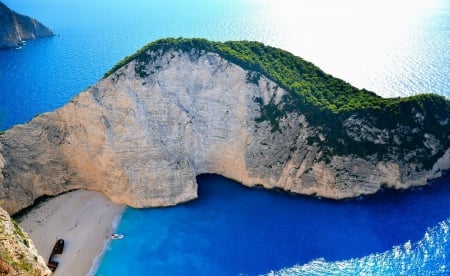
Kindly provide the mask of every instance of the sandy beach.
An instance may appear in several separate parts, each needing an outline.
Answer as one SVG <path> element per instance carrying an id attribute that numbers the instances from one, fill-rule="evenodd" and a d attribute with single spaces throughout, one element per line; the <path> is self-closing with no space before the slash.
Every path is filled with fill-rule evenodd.
<path id="1" fill-rule="evenodd" d="M 123 211 L 124 206 L 115 204 L 110 201 L 100 193 L 82 190 L 78 190 L 64 194 L 48 200 L 38 205 L 28 213 L 19 219 L 19 224 L 31 237 L 36 247 L 43 258 L 48 261 L 52 249 L 57 239 L 61 238 L 65 240 L 65 245 L 63 254 L 56 257 L 56 260 L 60 263 L 54 275 L 86 275 L 90 270 L 97 256 L 101 254 L 111 235 L 114 231 L 114 223 Z"/>

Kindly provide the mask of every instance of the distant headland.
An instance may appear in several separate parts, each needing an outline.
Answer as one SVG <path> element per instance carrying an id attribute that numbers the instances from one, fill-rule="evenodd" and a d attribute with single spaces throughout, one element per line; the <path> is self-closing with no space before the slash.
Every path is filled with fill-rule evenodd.
<path id="1" fill-rule="evenodd" d="M 4 4 L 0 1 L 0 49 L 5 48 L 14 48 L 19 47 L 23 45 L 24 41 L 40 37 L 52 36 L 53 32 L 49 28 L 45 26 L 37 20 L 27 16 L 19 14 L 15 12 L 10 9 Z"/>

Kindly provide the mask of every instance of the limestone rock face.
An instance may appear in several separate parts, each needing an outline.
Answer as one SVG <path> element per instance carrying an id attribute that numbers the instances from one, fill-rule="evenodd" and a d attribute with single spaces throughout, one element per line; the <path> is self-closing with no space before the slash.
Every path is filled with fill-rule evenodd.
<path id="1" fill-rule="evenodd" d="M 265 77 L 253 78 L 251 73 L 213 53 L 203 51 L 199 54 L 177 50 L 153 53 L 153 61 L 145 64 L 133 61 L 74 98 L 65 106 L 55 111 L 38 116 L 28 123 L 14 127 L 0 136 L 0 202 L 11 214 L 29 205 L 39 196 L 58 194 L 68 190 L 80 188 L 101 191 L 115 202 L 136 207 L 167 206 L 197 198 L 196 176 L 205 173 L 219 174 L 250 186 L 261 185 L 267 188 L 278 188 L 296 193 L 321 196 L 338 199 L 374 193 L 383 187 L 402 188 L 426 184 L 429 179 L 435 178 L 450 168 L 450 149 L 429 169 L 393 157 L 382 161 L 372 156 L 363 157 L 334 155 L 327 157 L 320 143 L 324 138 L 319 127 L 313 127 L 302 112 L 290 113 L 279 120 L 279 129 L 275 131 L 268 121 L 261 120 L 261 106 L 271 103 L 281 107 L 290 94 Z M 393 139 L 393 134 L 381 129 L 376 129 L 357 117 L 350 117 L 346 123 L 347 135 L 356 140 L 368 140 L 384 143 Z M 423 148 L 432 151 L 439 141 L 430 136 Z"/>
<path id="2" fill-rule="evenodd" d="M 4 209 L 0 208 L 0 275 L 53 275 L 42 258 L 38 253 L 32 241 L 26 233 L 22 230 L 18 224 L 12 221 L 8 214 Z"/>
<path id="3" fill-rule="evenodd" d="M 35 19 L 17 13 L 11 10 L 5 5 L 0 1 L 0 48 L 6 48 L 17 47 L 23 44 L 23 41 L 33 39 L 39 37 L 52 36 L 53 34 L 51 30 Z"/>

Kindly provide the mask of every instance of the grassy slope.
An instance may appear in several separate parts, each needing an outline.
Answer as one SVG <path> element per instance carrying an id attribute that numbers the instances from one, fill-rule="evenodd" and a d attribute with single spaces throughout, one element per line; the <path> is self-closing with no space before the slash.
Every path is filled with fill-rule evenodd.
<path id="1" fill-rule="evenodd" d="M 105 78 L 135 58 L 141 65 L 136 67 L 136 73 L 142 77 L 147 75 L 144 65 L 156 57 L 147 53 L 154 52 L 163 53 L 170 49 L 176 49 L 198 55 L 202 50 L 215 53 L 253 73 L 250 77 L 249 81 L 258 79 L 261 73 L 291 93 L 291 97 L 281 107 L 270 104 L 262 106 L 262 115 L 260 120 L 267 120 L 272 123 L 274 131 L 278 130 L 278 119 L 288 112 L 300 111 L 307 116 L 309 122 L 313 125 L 321 128 L 327 137 L 325 144 L 331 153 L 364 155 L 371 154 L 388 154 L 389 150 L 370 143 L 364 142 L 359 145 L 349 139 L 343 131 L 343 120 L 355 114 L 379 128 L 394 130 L 400 125 L 420 129 L 422 134 L 431 133 L 441 141 L 441 152 L 449 146 L 450 129 L 448 125 L 442 126 L 438 121 L 445 121 L 450 115 L 450 102 L 441 96 L 430 94 L 424 94 L 401 98 L 383 98 L 370 91 L 355 88 L 348 83 L 325 73 L 314 65 L 286 51 L 268 46 L 258 42 L 242 41 L 216 42 L 200 39 L 167 38 L 150 43 L 131 56 L 125 58 L 105 74 Z M 405 153 L 423 144 L 420 133 L 403 146 Z M 423 122 L 417 122 L 413 117 L 417 112 L 425 116 Z"/>

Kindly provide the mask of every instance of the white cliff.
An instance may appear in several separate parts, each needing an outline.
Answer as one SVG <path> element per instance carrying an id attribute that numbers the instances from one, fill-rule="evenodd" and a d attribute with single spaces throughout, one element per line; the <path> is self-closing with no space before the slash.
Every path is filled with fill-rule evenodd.
<path id="1" fill-rule="evenodd" d="M 279 131 L 274 131 L 269 121 L 258 121 L 261 116 L 261 104 L 275 103 L 281 105 L 289 93 L 262 75 L 257 81 L 249 81 L 249 72 L 214 53 L 204 51 L 198 54 L 173 49 L 160 53 L 154 53 L 155 59 L 147 64 L 134 60 L 74 98 L 65 106 L 55 111 L 38 116 L 28 123 L 14 127 L 0 136 L 0 205 L 12 213 L 32 204 L 35 199 L 43 195 L 55 195 L 68 190 L 83 188 L 102 192 L 115 202 L 136 207 L 169 206 L 197 198 L 196 176 L 205 173 L 219 174 L 250 186 L 261 185 L 267 188 L 278 188 L 296 193 L 320 196 L 337 199 L 375 193 L 382 187 L 403 188 L 426 184 L 427 180 L 438 177 L 450 167 L 450 149 L 429 169 L 417 170 L 414 163 L 405 164 L 393 158 L 381 161 L 371 156 L 336 155 L 326 158 L 320 142 L 325 139 L 320 128 L 311 126 L 303 112 L 290 113 L 279 121 Z M 375 129 L 353 117 L 346 120 L 349 136 L 384 143 L 383 130 Z M 428 148 L 439 142 L 430 138 Z M 143 70 L 145 76 L 138 76 L 136 68 Z M 318 138 L 318 142 L 309 142 L 310 137 Z"/>

